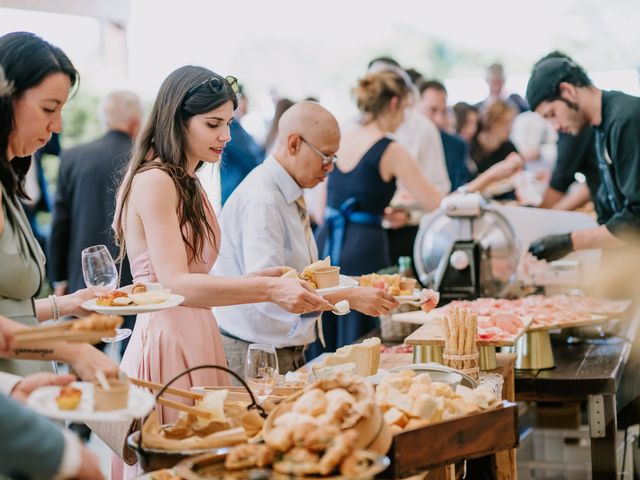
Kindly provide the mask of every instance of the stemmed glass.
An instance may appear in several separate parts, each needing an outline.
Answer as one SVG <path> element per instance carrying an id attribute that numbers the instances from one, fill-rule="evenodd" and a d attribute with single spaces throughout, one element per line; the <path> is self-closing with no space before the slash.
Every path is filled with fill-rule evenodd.
<path id="1" fill-rule="evenodd" d="M 271 392 L 276 383 L 279 373 L 278 361 L 274 345 L 262 344 L 250 344 L 248 348 L 245 364 L 245 379 L 252 392 L 257 396 L 259 404 L 263 402 Z"/>
<path id="2" fill-rule="evenodd" d="M 98 296 L 105 296 L 115 290 L 118 284 L 118 271 L 114 261 L 110 253 L 105 245 L 96 245 L 84 249 L 81 254 L 83 275 L 86 285 Z M 103 337 L 101 340 L 106 343 L 114 343 L 128 338 L 132 333 L 130 329 L 125 328 L 123 329 L 116 329 L 116 336 L 112 337 Z"/>

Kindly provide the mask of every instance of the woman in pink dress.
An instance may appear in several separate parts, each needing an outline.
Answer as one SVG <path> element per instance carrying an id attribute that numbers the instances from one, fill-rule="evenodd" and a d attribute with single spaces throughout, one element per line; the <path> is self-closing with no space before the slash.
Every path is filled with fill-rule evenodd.
<path id="1" fill-rule="evenodd" d="M 239 278 L 222 278 L 208 274 L 216 259 L 221 240 L 218 224 L 195 173 L 202 164 L 219 162 L 226 143 L 230 140 L 229 128 L 237 102 L 233 77 L 224 78 L 202 67 L 184 66 L 171 73 L 162 84 L 146 124 L 137 140 L 127 172 L 119 191 L 114 225 L 118 241 L 129 257 L 135 281 L 156 281 L 186 298 L 182 306 L 161 312 L 138 316 L 132 337 L 120 366 L 128 376 L 164 383 L 189 367 L 204 364 L 226 365 L 220 333 L 210 307 L 245 303 L 272 302 L 291 312 L 309 312 L 331 308 L 324 299 L 316 295 L 309 285 L 298 280 L 279 278 L 283 269 L 276 268 Z M 175 386 L 186 389 L 196 385 L 230 385 L 229 377 L 220 371 L 208 369 L 193 372 L 176 382 Z M 163 407 L 160 412 L 162 423 L 174 421 L 178 412 Z M 112 479 L 123 478 L 122 461 L 114 461 Z M 127 468 L 126 478 L 133 476 L 135 469 Z"/>

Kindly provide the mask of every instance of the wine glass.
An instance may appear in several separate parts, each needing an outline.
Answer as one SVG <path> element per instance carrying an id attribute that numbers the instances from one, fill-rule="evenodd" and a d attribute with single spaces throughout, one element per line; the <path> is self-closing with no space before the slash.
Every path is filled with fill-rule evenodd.
<path id="1" fill-rule="evenodd" d="M 86 285 L 98 296 L 102 296 L 107 295 L 117 288 L 118 282 L 118 272 L 114 261 L 109 251 L 105 245 L 96 245 L 83 250 L 81 254 L 83 275 Z M 106 343 L 114 343 L 128 338 L 132 332 L 128 327 L 123 329 L 116 329 L 116 335 L 113 337 L 104 337 L 100 339 Z"/>
<path id="2" fill-rule="evenodd" d="M 248 348 L 245 365 L 245 379 L 249 387 L 257 397 L 259 404 L 263 402 L 271 392 L 277 380 L 279 373 L 278 361 L 275 346 L 266 344 L 250 344 Z"/>
<path id="3" fill-rule="evenodd" d="M 98 296 L 104 296 L 109 294 L 117 287 L 118 279 L 118 272 L 114 261 L 110 253 L 105 245 L 99 245 L 85 248 L 81 253 L 82 259 L 82 267 L 85 284 Z"/>

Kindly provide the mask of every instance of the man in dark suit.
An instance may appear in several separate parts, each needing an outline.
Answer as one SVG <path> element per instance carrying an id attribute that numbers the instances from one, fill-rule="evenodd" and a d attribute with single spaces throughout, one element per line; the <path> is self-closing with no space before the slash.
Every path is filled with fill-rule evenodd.
<path id="1" fill-rule="evenodd" d="M 139 97 L 131 92 L 119 91 L 110 94 L 102 101 L 101 114 L 108 133 L 94 141 L 64 151 L 61 156 L 49 252 L 52 279 L 56 296 L 85 287 L 81 262 L 81 251 L 89 246 L 102 244 L 107 245 L 115 259 L 117 253 L 111 227 L 115 205 L 115 193 L 122 173 L 129 159 L 133 141 L 139 130 L 142 118 L 142 107 Z M 131 274 L 126 260 L 122 267 L 121 285 L 131 284 Z"/>
<path id="2" fill-rule="evenodd" d="M 448 125 L 447 102 L 447 92 L 445 86 L 440 82 L 436 80 L 423 81 L 419 86 L 421 95 L 420 104 L 420 111 L 438 127 L 441 136 L 447 169 L 451 183 L 451 190 L 454 191 L 465 184 L 470 180 L 470 176 L 467 165 L 467 159 L 469 155 L 469 147 L 466 141 L 462 137 L 447 132 Z"/>

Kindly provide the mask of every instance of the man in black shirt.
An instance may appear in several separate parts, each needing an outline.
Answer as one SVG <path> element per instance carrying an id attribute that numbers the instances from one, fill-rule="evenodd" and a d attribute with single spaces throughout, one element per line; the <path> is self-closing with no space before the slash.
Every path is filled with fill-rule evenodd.
<path id="1" fill-rule="evenodd" d="M 540 204 L 540 208 L 551 208 L 565 210 L 572 210 L 583 205 L 591 199 L 595 202 L 600 184 L 600 175 L 595 151 L 593 126 L 587 125 L 578 135 L 560 134 L 557 143 L 558 155 L 549 185 L 545 191 L 542 203 Z M 582 174 L 585 178 L 585 184 L 568 194 L 569 188 L 575 181 L 576 172 Z"/>
<path id="2" fill-rule="evenodd" d="M 562 133 L 577 135 L 590 124 L 594 127 L 594 145 L 601 181 L 595 201 L 598 206 L 600 227 L 545 237 L 532 243 L 529 251 L 537 257 L 550 261 L 561 258 L 574 250 L 618 247 L 628 244 L 640 234 L 640 99 L 620 92 L 602 91 L 594 86 L 582 68 L 568 58 L 551 57 L 542 60 L 535 65 L 527 89 L 527 98 L 532 109 L 551 122 L 555 129 Z"/>

